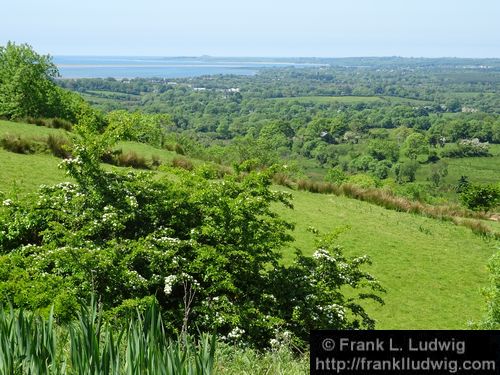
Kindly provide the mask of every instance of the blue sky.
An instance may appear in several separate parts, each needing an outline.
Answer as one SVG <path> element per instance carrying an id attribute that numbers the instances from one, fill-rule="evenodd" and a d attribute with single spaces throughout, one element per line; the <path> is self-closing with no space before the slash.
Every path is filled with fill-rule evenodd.
<path id="1" fill-rule="evenodd" d="M 1 5 L 0 44 L 4 44 L 9 40 L 30 43 L 38 52 L 56 55 L 100 55 L 189 56 L 206 54 L 216 56 L 313 56 L 330 57 L 353 56 L 500 57 L 500 0 L 421 0 L 417 1 L 399 0 L 254 0 L 250 1 L 228 0 L 87 0 L 83 1 L 51 0 L 7 0 Z"/>

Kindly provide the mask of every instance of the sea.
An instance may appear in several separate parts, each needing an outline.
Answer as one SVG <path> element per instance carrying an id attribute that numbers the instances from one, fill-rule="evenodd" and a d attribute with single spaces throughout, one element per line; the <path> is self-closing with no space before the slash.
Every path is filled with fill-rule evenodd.
<path id="1" fill-rule="evenodd" d="M 210 75 L 230 74 L 237 75 L 256 75 L 259 70 L 280 67 L 301 67 L 322 66 L 323 64 L 295 59 L 271 58 L 220 58 L 207 56 L 197 57 L 127 57 L 85 56 L 54 56 L 53 60 L 58 68 L 62 78 L 113 78 L 117 79 L 146 78 L 180 78 Z"/>

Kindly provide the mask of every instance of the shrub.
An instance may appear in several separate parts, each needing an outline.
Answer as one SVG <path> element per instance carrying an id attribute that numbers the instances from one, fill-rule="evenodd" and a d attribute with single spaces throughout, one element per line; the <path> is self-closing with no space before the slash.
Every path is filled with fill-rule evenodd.
<path id="1" fill-rule="evenodd" d="M 340 190 L 339 186 L 333 184 L 327 183 L 318 182 L 309 180 L 302 179 L 297 181 L 297 190 L 303 190 L 308 191 L 313 193 L 332 194 L 339 194 Z"/>
<path id="2" fill-rule="evenodd" d="M 108 164 L 117 165 L 116 157 L 121 154 L 123 153 L 122 149 L 117 149 L 113 150 L 107 149 L 109 150 L 106 150 L 101 154 L 100 159 L 101 161 Z"/>
<path id="3" fill-rule="evenodd" d="M 164 143 L 162 147 L 167 150 L 170 151 L 174 151 L 174 147 L 175 149 L 174 145 L 168 143 Z"/>
<path id="4" fill-rule="evenodd" d="M 394 170 L 396 175 L 396 179 L 398 183 L 411 182 L 415 181 L 417 171 L 419 167 L 418 162 L 412 160 L 405 162 L 396 164 Z"/>
<path id="5" fill-rule="evenodd" d="M 289 188 L 293 188 L 293 183 L 292 181 L 286 173 L 280 172 L 278 172 L 273 175 L 273 182 L 278 185 L 284 186 Z"/>
<path id="6" fill-rule="evenodd" d="M 183 147 L 178 143 L 176 143 L 173 149 L 173 151 L 180 155 L 185 155 L 185 152 Z"/>
<path id="7" fill-rule="evenodd" d="M 469 184 L 466 189 L 466 190 L 461 193 L 460 197 L 463 204 L 468 208 L 474 210 L 482 210 L 487 211 L 491 209 L 496 207 L 500 202 L 500 187 L 493 185 L 489 185 Z"/>
<path id="8" fill-rule="evenodd" d="M 27 123 L 32 124 L 39 126 L 46 126 L 46 123 L 44 119 L 32 117 L 27 117 L 25 120 Z"/>
<path id="9" fill-rule="evenodd" d="M 500 252 L 498 252 L 489 260 L 488 267 L 490 274 L 490 284 L 488 288 L 484 289 L 483 293 L 486 300 L 486 314 L 483 320 L 473 326 L 473 328 L 485 330 L 500 330 Z"/>
<path id="10" fill-rule="evenodd" d="M 340 185 L 346 181 L 348 177 L 344 171 L 339 167 L 337 166 L 338 167 L 330 168 L 328 171 L 325 177 L 325 181 L 331 183 Z"/>
<path id="11" fill-rule="evenodd" d="M 286 331 L 295 345 L 304 348 L 311 328 L 363 329 L 374 327 L 374 323 L 362 306 L 365 299 L 379 301 L 380 285 L 364 270 L 369 258 L 346 258 L 331 235 L 318 240 L 316 255 L 311 258 L 298 254 L 295 261 L 286 266 L 280 266 L 281 249 L 293 239 L 289 233 L 293 226 L 275 213 L 275 204 L 292 205 L 288 194 L 271 190 L 271 175 L 267 172 L 252 172 L 245 176 L 228 176 L 223 180 L 209 180 L 195 173 L 178 170 L 176 178 L 130 171 L 103 171 L 98 157 L 111 145 L 105 140 L 100 143 L 84 133 L 83 143 L 74 147 L 74 158 L 65 160 L 63 164 L 75 182 L 42 187 L 37 195 L 4 207 L 0 211 L 0 288 L 3 301 L 9 296 L 18 306 L 28 306 L 33 309 L 47 308 L 57 296 L 88 297 L 94 290 L 106 311 L 117 311 L 154 295 L 161 307 L 166 334 L 173 335 L 177 332 L 214 332 L 228 340 L 245 342 L 260 348 L 268 347 L 278 331 Z"/>
<path id="12" fill-rule="evenodd" d="M 379 181 L 375 178 L 371 176 L 364 174 L 356 174 L 349 176 L 347 182 L 351 184 L 364 188 L 378 187 Z"/>
<path id="13" fill-rule="evenodd" d="M 193 164 L 189 159 L 180 157 L 177 157 L 172 160 L 172 166 L 175 168 L 179 168 L 191 171 L 194 168 Z"/>
<path id="14" fill-rule="evenodd" d="M 429 197 L 429 189 L 428 185 L 422 183 L 416 182 L 411 183 L 407 183 L 402 185 L 397 186 L 396 189 L 397 194 L 410 199 L 410 200 L 414 200 L 422 202 L 426 202 Z"/>
<path id="15" fill-rule="evenodd" d="M 464 176 L 462 175 L 459 179 L 456 186 L 455 187 L 456 192 L 458 193 L 462 193 L 465 191 L 466 191 L 470 184 L 469 178 L 468 176 Z"/>
<path id="16" fill-rule="evenodd" d="M 9 151 L 22 154 L 29 154 L 35 152 L 35 145 L 33 141 L 24 137 L 7 134 L 3 136 L 1 140 L 1 144 L 3 148 Z"/>
<path id="17" fill-rule="evenodd" d="M 231 174 L 232 170 L 228 167 L 221 166 L 213 164 L 204 163 L 196 167 L 195 172 L 204 178 L 209 179 L 219 179 Z"/>
<path id="18" fill-rule="evenodd" d="M 441 183 L 444 178 L 448 175 L 448 167 L 447 163 L 443 162 L 440 162 L 435 164 L 431 166 L 430 175 L 428 179 L 432 183 L 434 187 L 438 187 Z"/>

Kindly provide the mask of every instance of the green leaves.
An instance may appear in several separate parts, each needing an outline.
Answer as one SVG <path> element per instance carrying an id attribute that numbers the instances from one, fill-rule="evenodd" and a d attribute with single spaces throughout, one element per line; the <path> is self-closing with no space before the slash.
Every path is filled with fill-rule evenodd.
<path id="1" fill-rule="evenodd" d="M 11 306 L 9 310 L 0 309 L 0 370 L 1 374 L 64 375 L 129 375 L 209 375 L 213 373 L 216 344 L 215 335 L 202 335 L 197 342 L 190 336 L 180 337 L 175 340 L 170 339 L 165 331 L 158 304 L 152 301 L 142 313 L 137 309 L 126 325 L 114 325 L 104 319 L 102 310 L 98 305 L 93 295 L 89 306 L 82 306 L 76 321 L 67 326 L 55 326 L 53 312 L 46 318 L 20 310 L 16 312 Z"/>
<path id="2" fill-rule="evenodd" d="M 4 116 L 12 118 L 18 118 L 26 116 L 51 116 L 48 99 L 56 90 L 55 86 L 52 79 L 58 76 L 58 72 L 50 57 L 38 55 L 29 45 L 25 44 L 17 45 L 10 42 L 4 47 L 0 47 L 0 116 Z"/>
<path id="3" fill-rule="evenodd" d="M 148 298 L 156 296 L 166 323 L 161 334 L 168 336 L 177 333 L 216 332 L 229 341 L 241 341 L 262 347 L 269 346 L 277 329 L 286 328 L 299 346 L 305 345 L 309 328 L 333 327 L 346 328 L 372 328 L 373 324 L 356 299 L 346 299 L 339 289 L 344 286 L 368 288 L 372 292 L 377 284 L 373 278 L 359 270 L 365 259 L 347 260 L 329 238 L 318 251 L 336 262 L 327 262 L 320 256 L 313 258 L 298 256 L 296 262 L 288 267 L 280 266 L 280 249 L 291 240 L 292 224 L 277 215 L 271 205 L 282 204 L 291 207 L 290 195 L 270 190 L 272 171 L 256 172 L 215 180 L 202 169 L 194 172 L 171 169 L 174 175 L 162 176 L 149 173 L 105 172 L 97 161 L 99 153 L 113 143 L 115 131 L 111 128 L 97 135 L 91 130 L 82 131 L 71 158 L 64 165 L 76 182 L 41 188 L 37 196 L 4 206 L 1 221 L 0 290 L 11 296 L 18 306 L 28 306 L 32 309 L 47 309 L 52 300 L 57 300 L 54 313 L 59 320 L 69 321 L 74 313 L 74 301 L 95 293 L 110 316 L 123 316 L 133 306 L 139 306 Z M 87 371 L 94 373 L 100 364 L 92 362 L 105 349 L 88 337 L 100 336 L 101 324 L 92 310 L 79 315 L 79 323 L 90 336 L 85 338 L 71 330 L 73 346 L 88 346 L 88 357 L 78 357 L 86 353 L 75 353 L 74 362 L 94 364 Z M 131 347 L 140 351 L 128 351 L 129 361 L 136 363 L 152 344 L 129 337 Z M 336 320 L 343 310 L 350 310 L 354 318 Z M 109 351 L 103 358 L 112 362 L 116 355 Z M 170 362 L 181 363 L 183 358 L 172 357 Z M 110 335 L 107 340 L 113 341 L 117 337 Z"/>
<path id="4" fill-rule="evenodd" d="M 461 194 L 460 197 L 464 205 L 468 208 L 475 210 L 482 210 L 487 211 L 491 209 L 496 207 L 500 202 L 500 187 L 492 184 L 488 185 L 473 184 L 469 184 Z"/>

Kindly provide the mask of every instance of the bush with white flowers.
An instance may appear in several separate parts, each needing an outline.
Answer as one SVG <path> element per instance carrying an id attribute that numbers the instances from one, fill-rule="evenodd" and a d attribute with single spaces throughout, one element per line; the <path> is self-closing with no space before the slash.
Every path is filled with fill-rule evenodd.
<path id="1" fill-rule="evenodd" d="M 105 172 L 100 166 L 98 154 L 111 145 L 116 134 L 90 134 L 80 129 L 81 137 L 72 153 L 74 161 L 62 163 L 75 182 L 41 187 L 37 194 L 23 200 L 4 199 L 0 209 L 0 299 L 35 310 L 48 309 L 53 303 L 58 320 L 69 320 L 76 312 L 77 303 L 95 291 L 110 316 L 124 316 L 149 303 L 151 297 L 158 300 L 172 335 L 182 328 L 192 332 L 216 332 L 229 341 L 239 341 L 261 347 L 268 346 L 278 338 L 276 332 L 286 332 L 287 341 L 303 346 L 311 328 L 372 328 L 374 323 L 367 315 L 359 301 L 367 298 L 380 300 L 376 292 L 382 290 L 373 277 L 360 269 L 367 258 L 346 259 L 331 238 L 322 240 L 313 258 L 297 254 L 296 262 L 286 267 L 280 264 L 280 254 L 283 246 L 292 240 L 290 232 L 294 226 L 279 217 L 270 206 L 275 202 L 291 206 L 290 195 L 270 190 L 271 176 L 265 172 L 249 174 L 245 177 L 230 175 L 219 181 L 202 173 L 172 170 L 177 176 L 160 176 L 144 172 Z M 344 296 L 345 287 L 361 291 Z"/>

